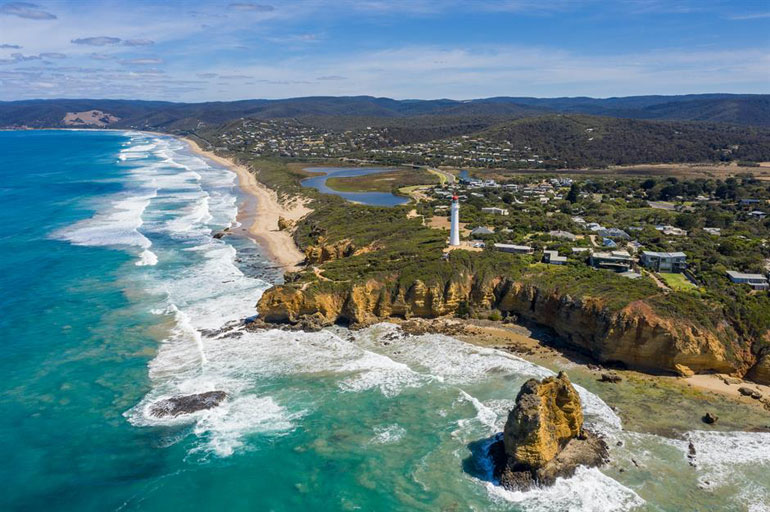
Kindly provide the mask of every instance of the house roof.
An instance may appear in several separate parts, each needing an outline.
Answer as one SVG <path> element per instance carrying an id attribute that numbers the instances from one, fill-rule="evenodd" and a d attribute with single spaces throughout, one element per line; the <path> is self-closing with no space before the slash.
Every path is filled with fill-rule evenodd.
<path id="1" fill-rule="evenodd" d="M 686 257 L 686 254 L 682 252 L 663 252 L 647 251 L 643 251 L 641 255 L 663 258 L 671 258 Z"/>

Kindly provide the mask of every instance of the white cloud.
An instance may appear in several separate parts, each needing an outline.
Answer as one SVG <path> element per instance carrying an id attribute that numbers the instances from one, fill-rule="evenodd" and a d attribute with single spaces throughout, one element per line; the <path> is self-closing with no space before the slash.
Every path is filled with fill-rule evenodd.
<path id="1" fill-rule="evenodd" d="M 79 38 L 71 40 L 72 43 L 78 45 L 101 46 L 108 46 L 117 45 L 121 43 L 121 39 L 116 37 L 102 36 L 98 36 L 96 37 L 89 37 Z"/>
<path id="2" fill-rule="evenodd" d="M 0 14 L 16 16 L 17 17 L 34 20 L 50 20 L 57 19 L 57 16 L 44 10 L 35 4 L 23 2 L 11 2 L 0 5 Z"/>

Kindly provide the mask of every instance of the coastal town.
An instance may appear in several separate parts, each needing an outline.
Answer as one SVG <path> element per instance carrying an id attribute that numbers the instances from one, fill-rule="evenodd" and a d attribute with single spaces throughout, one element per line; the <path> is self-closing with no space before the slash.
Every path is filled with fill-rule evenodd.
<path id="1" fill-rule="evenodd" d="M 702 256 L 704 247 L 711 247 L 715 254 L 725 254 L 730 244 L 743 242 L 759 249 L 758 258 L 747 268 L 736 262 L 736 267 L 727 266 L 719 271 L 724 279 L 736 284 L 744 284 L 756 291 L 769 290 L 770 258 L 760 256 L 768 251 L 767 235 L 751 240 L 743 233 L 747 229 L 767 233 L 768 198 L 719 199 L 713 195 L 679 196 L 672 201 L 652 201 L 645 198 L 650 195 L 641 188 L 622 197 L 612 193 L 577 192 L 581 188 L 571 177 L 500 183 L 490 179 L 462 178 L 452 187 L 435 187 L 430 191 L 432 214 L 439 217 L 447 215 L 447 200 L 456 193 L 463 204 L 461 217 L 465 220 L 465 240 L 454 249 L 478 250 L 486 247 L 504 253 L 537 255 L 541 262 L 552 265 L 562 265 L 572 262 L 612 271 L 632 280 L 649 275 L 661 288 L 696 291 L 704 283 L 700 273 L 714 270 L 702 261 L 688 263 L 688 255 L 697 258 Z M 714 209 L 723 210 L 721 221 L 705 214 Z M 547 228 L 531 220 L 547 218 Z M 626 214 L 620 217 L 612 215 L 619 206 Z M 698 252 L 687 251 L 694 243 L 698 245 Z"/>
<path id="2" fill-rule="evenodd" d="M 246 152 L 256 157 L 278 157 L 302 159 L 306 161 L 321 161 L 331 158 L 340 158 L 346 161 L 381 164 L 435 166 L 445 165 L 496 168 L 547 168 L 563 166 L 565 161 L 540 155 L 526 144 L 516 148 L 510 141 L 493 141 L 480 136 L 463 136 L 405 144 L 394 134 L 398 131 L 384 127 L 365 127 L 349 130 L 320 129 L 311 125 L 292 120 L 266 120 L 244 119 L 233 124 L 215 138 L 213 142 L 218 149 L 235 152 Z M 591 140 L 591 131 L 586 131 L 586 140 Z"/>

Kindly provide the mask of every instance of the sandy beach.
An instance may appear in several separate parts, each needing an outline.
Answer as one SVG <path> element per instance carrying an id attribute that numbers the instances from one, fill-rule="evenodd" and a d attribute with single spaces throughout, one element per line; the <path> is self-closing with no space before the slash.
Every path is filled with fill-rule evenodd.
<path id="1" fill-rule="evenodd" d="M 240 188 L 254 200 L 241 205 L 238 219 L 243 225 L 247 234 L 257 241 L 269 257 L 286 271 L 295 271 L 304 259 L 304 255 L 296 245 L 289 231 L 278 230 L 279 217 L 295 222 L 312 211 L 302 201 L 296 200 L 289 204 L 282 203 L 275 192 L 258 181 L 253 173 L 246 167 L 203 149 L 191 139 L 180 138 L 190 145 L 193 152 L 228 168 L 237 174 Z"/>

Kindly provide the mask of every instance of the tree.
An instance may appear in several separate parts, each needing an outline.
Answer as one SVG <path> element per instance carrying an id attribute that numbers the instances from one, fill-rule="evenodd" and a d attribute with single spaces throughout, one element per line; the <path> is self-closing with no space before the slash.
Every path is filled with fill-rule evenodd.
<path id="1" fill-rule="evenodd" d="M 579 186 L 575 183 L 573 183 L 565 199 L 571 203 L 576 203 L 579 197 L 579 191 L 580 193 Z"/>

